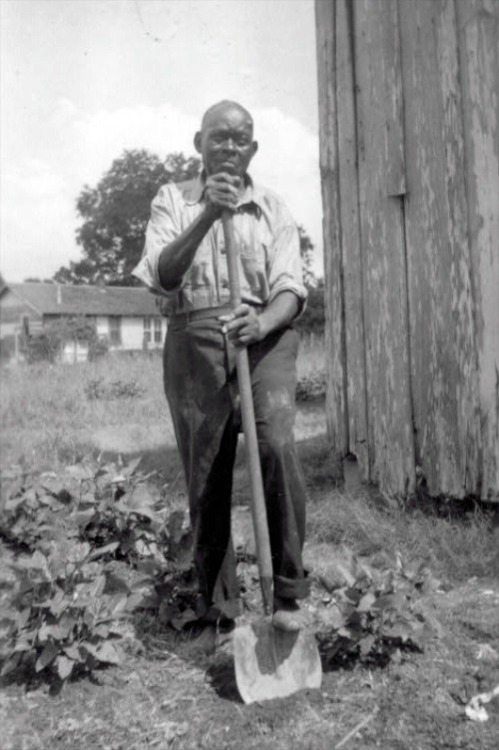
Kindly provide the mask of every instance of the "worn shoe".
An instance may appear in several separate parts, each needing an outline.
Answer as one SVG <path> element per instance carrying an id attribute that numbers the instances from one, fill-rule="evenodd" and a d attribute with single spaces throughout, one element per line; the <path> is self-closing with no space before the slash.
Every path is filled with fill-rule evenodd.
<path id="1" fill-rule="evenodd" d="M 297 632 L 304 627 L 304 614 L 295 599 L 281 599 L 275 596 L 274 603 L 274 611 L 272 623 L 275 628 L 289 632 Z"/>

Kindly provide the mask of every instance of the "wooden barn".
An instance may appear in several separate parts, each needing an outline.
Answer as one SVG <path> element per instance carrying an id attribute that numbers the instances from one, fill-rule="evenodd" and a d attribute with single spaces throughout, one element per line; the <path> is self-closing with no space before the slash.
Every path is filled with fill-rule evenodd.
<path id="1" fill-rule="evenodd" d="M 499 1 L 491 0 L 316 0 L 320 122 L 320 156 L 324 217 L 328 374 L 327 410 L 329 434 L 336 456 L 356 455 L 363 479 L 377 483 L 386 493 L 407 496 L 421 483 L 432 496 L 499 498 Z"/>

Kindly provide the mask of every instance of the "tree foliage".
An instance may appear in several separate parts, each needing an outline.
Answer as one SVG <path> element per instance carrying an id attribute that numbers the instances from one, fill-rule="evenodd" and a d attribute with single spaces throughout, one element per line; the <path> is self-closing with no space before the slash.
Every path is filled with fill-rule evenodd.
<path id="1" fill-rule="evenodd" d="M 308 290 L 314 289 L 318 283 L 313 267 L 314 253 L 315 248 L 309 236 L 303 226 L 299 225 L 298 227 L 300 242 L 300 250 L 302 262 L 302 266 L 304 283 Z"/>
<path id="2" fill-rule="evenodd" d="M 309 334 L 313 333 L 319 335 L 324 333 L 325 317 L 324 283 L 323 279 L 317 279 L 313 268 L 314 256 L 314 246 L 309 236 L 303 226 L 299 226 L 300 246 L 304 283 L 308 292 L 307 304 L 305 310 L 298 320 L 296 326 L 300 332 Z"/>
<path id="3" fill-rule="evenodd" d="M 77 232 L 77 241 L 83 252 L 82 260 L 70 263 L 68 267 L 61 267 L 53 277 L 58 283 L 91 284 L 101 281 L 108 285 L 130 286 L 136 283 L 130 272 L 140 259 L 143 248 L 145 232 L 150 213 L 151 202 L 162 185 L 171 182 L 178 182 L 192 178 L 198 173 L 200 165 L 199 159 L 178 153 L 170 154 L 164 162 L 156 155 L 143 150 L 126 150 L 114 162 L 95 187 L 85 186 L 78 197 L 76 207 L 83 221 Z"/>
<path id="4" fill-rule="evenodd" d="M 305 310 L 296 323 L 296 327 L 301 333 L 314 334 L 320 335 L 324 333 L 325 321 L 325 301 L 324 297 L 325 289 L 323 279 L 319 279 L 314 287 L 308 289 L 308 296 Z"/>

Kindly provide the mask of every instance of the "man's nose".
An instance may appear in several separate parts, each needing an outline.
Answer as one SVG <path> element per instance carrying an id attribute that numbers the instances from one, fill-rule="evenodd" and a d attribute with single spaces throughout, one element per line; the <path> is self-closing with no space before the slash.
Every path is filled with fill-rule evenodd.
<path id="1" fill-rule="evenodd" d="M 236 149 L 236 145 L 234 141 L 231 137 L 228 137 L 223 143 L 223 147 L 224 149 L 229 151 L 233 151 Z"/>

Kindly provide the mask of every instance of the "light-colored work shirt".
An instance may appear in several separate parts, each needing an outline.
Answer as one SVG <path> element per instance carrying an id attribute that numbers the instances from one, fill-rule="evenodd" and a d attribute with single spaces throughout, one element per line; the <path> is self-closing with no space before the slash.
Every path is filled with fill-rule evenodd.
<path id="1" fill-rule="evenodd" d="M 143 255 L 133 274 L 155 293 L 163 296 L 161 310 L 169 316 L 186 311 L 224 305 L 231 301 L 222 220 L 216 220 L 199 245 L 192 263 L 176 288 L 168 291 L 162 288 L 159 278 L 158 267 L 161 252 L 191 225 L 204 209 L 203 178 L 199 178 L 178 184 L 167 184 L 161 188 L 152 203 L 150 220 L 148 224 Z M 234 215 L 234 229 L 239 248 L 239 272 L 242 301 L 259 305 L 267 305 L 282 291 L 291 291 L 299 298 L 302 306 L 307 294 L 303 282 L 299 235 L 297 227 L 284 203 L 276 194 L 255 184 L 248 175 L 245 191 L 241 197 Z"/>

